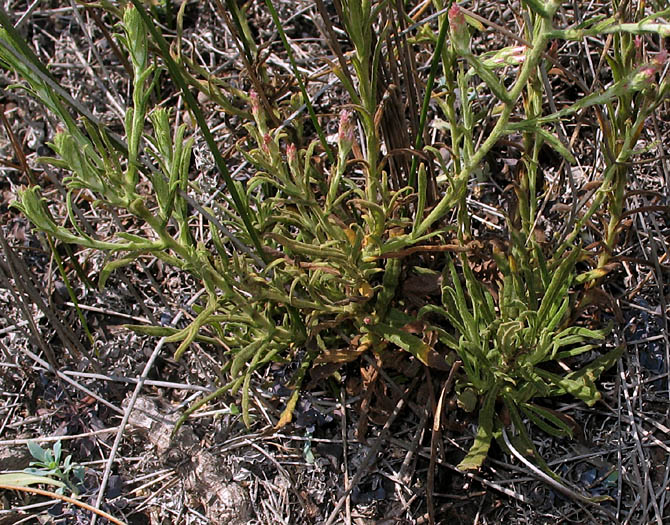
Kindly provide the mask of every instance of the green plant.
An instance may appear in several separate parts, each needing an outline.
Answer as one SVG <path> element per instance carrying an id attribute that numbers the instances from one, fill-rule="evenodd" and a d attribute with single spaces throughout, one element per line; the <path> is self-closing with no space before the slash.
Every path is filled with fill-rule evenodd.
<path id="1" fill-rule="evenodd" d="M 85 471 L 83 466 L 73 463 L 71 455 L 67 455 L 63 461 L 62 456 L 62 449 L 61 442 L 57 441 L 54 445 L 52 450 L 43 448 L 34 441 L 29 441 L 28 446 L 30 453 L 36 461 L 30 463 L 30 468 L 26 468 L 24 471 L 27 475 L 38 476 L 59 482 L 60 485 L 56 492 L 59 494 L 64 494 L 65 489 L 75 495 L 79 494 L 79 487 L 83 484 Z"/>
<path id="2" fill-rule="evenodd" d="M 594 381 L 605 370 L 614 364 L 624 350 L 621 345 L 574 371 L 563 373 L 551 364 L 578 356 L 598 347 L 594 342 L 604 339 L 608 329 L 594 330 L 568 323 L 572 308 L 569 291 L 575 277 L 574 266 L 580 250 L 574 249 L 551 273 L 541 252 L 529 259 L 523 251 L 516 249 L 506 262 L 501 256 L 496 257 L 503 276 L 496 301 L 475 277 L 464 256 L 461 261 L 466 286 L 464 290 L 454 263 L 450 259 L 443 275 L 442 296 L 443 307 L 425 306 L 418 315 L 439 314 L 447 318 L 456 330 L 455 335 L 438 329 L 441 340 L 455 351 L 462 362 L 466 375 L 456 389 L 459 394 L 459 403 L 471 411 L 475 408 L 469 398 L 473 393 L 480 399 L 478 432 L 472 448 L 459 466 L 466 469 L 479 467 L 485 458 L 494 435 L 502 442 L 500 428 L 513 422 L 520 448 L 541 463 L 522 421 L 526 418 L 548 433 L 557 436 L 572 436 L 573 428 L 562 414 L 544 407 L 534 400 L 569 394 L 591 406 L 601 398 Z"/>
<path id="3" fill-rule="evenodd" d="M 81 124 L 70 116 L 67 100 L 5 20 L 0 49 L 3 63 L 28 82 L 28 90 L 62 121 L 64 128 L 54 139 L 55 158 L 41 159 L 67 172 L 66 224 L 54 220 L 37 186 L 24 190 L 16 205 L 37 227 L 62 242 L 105 252 L 112 259 L 100 273 L 101 287 L 112 272 L 149 254 L 194 275 L 206 291 L 206 301 L 194 306 L 197 316 L 187 328 L 132 326 L 134 330 L 180 342 L 174 358 L 180 359 L 194 340 L 225 347 L 228 383 L 190 408 L 183 417 L 225 392 L 241 393 L 243 419 L 249 425 L 249 391 L 252 373 L 271 362 L 298 362 L 291 399 L 277 425 L 288 423 L 307 372 L 314 364 L 336 366 L 355 360 L 364 352 L 400 348 L 428 367 L 448 369 L 454 358 L 462 361 L 464 373 L 456 384 L 463 407 L 480 406 L 477 438 L 461 467 L 478 468 L 502 425 L 513 425 L 519 448 L 540 463 L 524 424 L 524 417 L 556 436 L 572 432 L 562 417 L 541 405 L 540 399 L 569 394 L 591 405 L 600 397 L 594 381 L 622 352 L 619 347 L 583 365 L 576 362 L 605 338 L 606 330 L 581 326 L 573 315 L 585 286 L 594 286 L 608 271 L 622 213 L 627 171 L 644 121 L 670 92 L 668 79 L 655 83 L 666 56 L 661 52 L 649 60 L 631 51 L 632 35 L 669 35 L 670 24 L 650 21 L 668 13 L 632 13 L 638 22 L 622 22 L 621 15 L 588 20 L 574 28 L 555 28 L 560 1 L 523 1 L 524 35 L 511 45 L 477 54 L 473 49 L 473 31 L 484 31 L 486 21 L 455 4 L 435 0 L 437 27 L 424 23 L 412 34 L 404 7 L 383 1 L 353 0 L 338 2 L 338 14 L 351 50 L 344 51 L 326 15 L 323 20 L 334 56 L 331 67 L 350 99 L 338 116 L 318 117 L 271 0 L 266 1 L 289 57 L 297 86 L 291 97 L 282 99 L 260 59 L 242 8 L 226 19 L 244 54 L 248 76 L 255 89 L 248 94 L 221 81 L 171 47 L 139 1 L 122 13 L 118 38 L 131 60 L 133 96 L 124 122 L 125 142 L 83 113 Z M 561 233 L 542 246 L 535 236 L 549 189 L 541 187 L 541 152 L 553 149 L 567 168 L 576 160 L 560 126 L 591 110 L 599 117 L 608 148 L 608 160 L 590 200 L 574 204 Z M 617 45 L 611 58 L 614 81 L 559 109 L 554 106 L 546 76 L 551 40 L 571 41 L 605 33 L 615 35 Z M 172 113 L 154 102 L 155 85 L 168 73 L 179 89 L 213 155 L 228 192 L 199 210 L 210 226 L 201 238 L 190 219 L 188 194 L 198 193 L 188 176 L 193 139 L 184 124 L 174 128 Z M 518 134 L 518 168 L 510 177 L 512 201 L 502 232 L 491 244 L 471 223 L 468 199 L 473 181 L 486 180 L 503 141 Z M 248 182 L 233 181 L 191 89 L 203 92 L 225 112 L 247 121 L 237 150 L 256 171 Z M 87 232 L 75 210 L 76 191 L 87 192 L 101 209 L 129 211 L 144 235 L 120 233 L 104 241 Z M 414 307 L 402 293 L 401 281 L 415 272 L 442 274 L 442 306 Z M 605 244 L 595 260 L 581 245 L 581 234 L 604 203 L 608 210 Z M 469 265 L 482 258 L 495 265 L 495 276 L 486 287 Z M 304 103 L 318 139 L 309 142 L 305 116 L 291 117 Z M 425 92 L 415 64 L 418 60 L 430 65 Z M 432 139 L 426 130 L 432 101 L 437 108 Z M 338 128 L 336 144 L 328 144 L 324 127 Z M 436 260 L 434 253 L 459 253 L 457 266 L 451 256 Z M 576 363 L 580 368 L 566 373 L 560 368 Z M 443 347 L 430 339 L 436 332 Z M 423 330 L 413 328 L 425 319 Z"/>

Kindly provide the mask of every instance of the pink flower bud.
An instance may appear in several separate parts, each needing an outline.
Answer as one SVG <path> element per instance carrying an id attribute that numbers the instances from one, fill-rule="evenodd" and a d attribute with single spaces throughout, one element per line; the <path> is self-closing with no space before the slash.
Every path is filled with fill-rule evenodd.
<path id="1" fill-rule="evenodd" d="M 260 112 L 260 106 L 258 94 L 253 90 L 251 90 L 249 94 L 252 112 L 255 116 L 256 115 Z"/>
<path id="2" fill-rule="evenodd" d="M 448 19 L 451 27 L 456 30 L 460 29 L 466 22 L 462 11 L 459 5 L 453 3 L 448 12 Z"/>
<path id="3" fill-rule="evenodd" d="M 470 36 L 465 16 L 460 7 L 454 3 L 450 8 L 448 12 L 449 27 L 452 43 L 457 50 L 465 51 L 468 50 L 470 41 Z"/>
<path id="4" fill-rule="evenodd" d="M 268 130 L 266 123 L 266 116 L 264 111 L 261 106 L 259 97 L 258 93 L 253 90 L 249 91 L 249 99 L 251 107 L 253 118 L 256 124 L 258 130 L 260 134 L 265 134 Z"/>
<path id="5" fill-rule="evenodd" d="M 354 126 L 352 120 L 352 113 L 344 108 L 340 113 L 338 136 L 338 142 L 339 148 L 347 153 L 351 150 L 354 140 Z"/>
<path id="6" fill-rule="evenodd" d="M 662 70 L 665 66 L 668 59 L 668 54 L 667 50 L 663 49 L 658 53 L 656 54 L 652 61 L 642 66 L 635 75 L 630 83 L 629 88 L 635 90 L 644 90 L 654 83 L 656 74 Z"/>
<path id="7" fill-rule="evenodd" d="M 291 163 L 295 160 L 296 154 L 296 148 L 295 144 L 291 143 L 289 143 L 286 147 L 286 152 L 287 158 L 289 163 Z"/>
<path id="8" fill-rule="evenodd" d="M 525 60 L 526 46 L 516 46 L 512 47 L 504 48 L 495 53 L 492 57 L 484 61 L 484 64 L 489 67 L 503 66 L 505 65 L 514 66 L 522 64 Z"/>
<path id="9" fill-rule="evenodd" d="M 657 65 L 659 71 L 663 68 L 668 60 L 668 51 L 664 48 L 663 48 L 656 55 L 654 58 L 653 63 Z"/>
<path id="10" fill-rule="evenodd" d="M 339 128 L 339 132 L 338 136 L 341 141 L 344 140 L 351 142 L 353 142 L 354 137 L 353 124 L 351 120 L 351 112 L 345 109 L 343 109 L 340 113 Z"/>
<path id="11" fill-rule="evenodd" d="M 654 79 L 656 73 L 660 71 L 664 66 L 667 61 L 668 56 L 668 52 L 663 48 L 659 53 L 657 53 L 652 61 L 641 68 L 640 72 L 646 79 L 650 81 Z"/>
<path id="12" fill-rule="evenodd" d="M 272 143 L 272 139 L 268 132 L 263 137 L 263 144 L 261 145 L 262 149 L 265 153 L 269 155 L 270 153 L 270 146 Z"/>

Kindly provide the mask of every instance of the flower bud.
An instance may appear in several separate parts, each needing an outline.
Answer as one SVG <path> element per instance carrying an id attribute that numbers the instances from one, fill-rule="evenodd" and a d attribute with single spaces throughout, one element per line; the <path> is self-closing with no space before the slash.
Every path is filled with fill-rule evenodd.
<path id="1" fill-rule="evenodd" d="M 348 146 L 350 148 L 353 143 L 354 137 L 354 129 L 353 124 L 351 120 L 351 112 L 345 109 L 340 112 L 338 139 L 340 143 L 340 146 Z"/>
<path id="2" fill-rule="evenodd" d="M 267 154 L 270 155 L 271 152 L 270 147 L 272 143 L 272 138 L 269 133 L 265 133 L 263 136 L 263 142 L 261 146 L 263 151 Z"/>
<path id="3" fill-rule="evenodd" d="M 148 60 L 148 44 L 146 30 L 140 14 L 134 6 L 129 5 L 126 9 L 123 15 L 123 25 L 126 35 L 126 41 L 133 65 L 137 72 L 142 72 L 147 68 Z"/>
<path id="4" fill-rule="evenodd" d="M 491 68 L 507 66 L 514 66 L 521 65 L 525 59 L 526 46 L 516 46 L 512 47 L 508 47 L 501 49 L 487 59 L 483 62 L 486 67 Z"/>
<path id="5" fill-rule="evenodd" d="M 630 88 L 634 90 L 642 90 L 644 89 L 654 82 L 656 73 L 660 72 L 666 64 L 668 58 L 668 54 L 667 50 L 663 49 L 658 53 L 657 53 L 652 61 L 642 66 L 631 82 Z"/>
<path id="6" fill-rule="evenodd" d="M 339 156 L 344 159 L 351 150 L 354 142 L 354 125 L 352 121 L 352 113 L 344 108 L 340 113 L 339 123 L 338 140 Z"/>
<path id="7" fill-rule="evenodd" d="M 289 163 L 293 163 L 295 161 L 296 155 L 296 148 L 295 144 L 291 143 L 289 143 L 286 147 L 286 151 L 287 159 Z"/>
<path id="8" fill-rule="evenodd" d="M 253 90 L 251 90 L 249 94 L 250 101 L 253 117 L 257 118 L 260 113 L 260 106 L 258 94 Z"/>
<path id="9" fill-rule="evenodd" d="M 449 27 L 452 44 L 457 51 L 469 51 L 470 35 L 465 17 L 460 7 L 454 3 L 450 8 L 448 12 Z"/>

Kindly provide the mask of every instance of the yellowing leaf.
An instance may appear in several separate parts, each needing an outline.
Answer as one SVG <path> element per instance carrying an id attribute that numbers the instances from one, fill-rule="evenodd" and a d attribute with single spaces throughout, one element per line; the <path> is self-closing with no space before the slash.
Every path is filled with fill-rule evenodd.
<path id="1" fill-rule="evenodd" d="M 47 484 L 59 487 L 64 487 L 65 485 L 63 482 L 43 476 L 36 475 L 22 472 L 15 473 L 0 474 L 0 484 L 10 486 L 24 487 L 37 484 Z"/>
<path id="2" fill-rule="evenodd" d="M 358 292 L 361 296 L 365 297 L 370 298 L 374 296 L 374 291 L 372 287 L 369 283 L 365 282 L 363 282 L 358 288 Z"/>
<path id="3" fill-rule="evenodd" d="M 369 349 L 369 345 L 363 344 L 357 347 L 349 347 L 341 349 L 328 349 L 319 353 L 319 354 L 314 361 L 314 365 L 321 365 L 329 363 L 347 363 L 355 360 L 362 354 Z"/>

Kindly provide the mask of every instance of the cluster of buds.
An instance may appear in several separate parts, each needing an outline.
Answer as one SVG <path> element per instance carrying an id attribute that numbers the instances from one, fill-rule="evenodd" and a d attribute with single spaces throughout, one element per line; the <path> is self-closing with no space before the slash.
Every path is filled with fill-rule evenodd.
<path id="1" fill-rule="evenodd" d="M 295 180 L 299 180 L 303 179 L 299 165 L 296 145 L 292 142 L 286 143 L 286 157 L 288 164 L 290 172 Z"/>
<path id="2" fill-rule="evenodd" d="M 662 70 L 666 63 L 668 58 L 668 53 L 666 49 L 662 49 L 659 53 L 657 53 L 652 61 L 641 68 L 641 73 L 646 76 L 649 80 L 653 80 L 656 74 Z"/>

